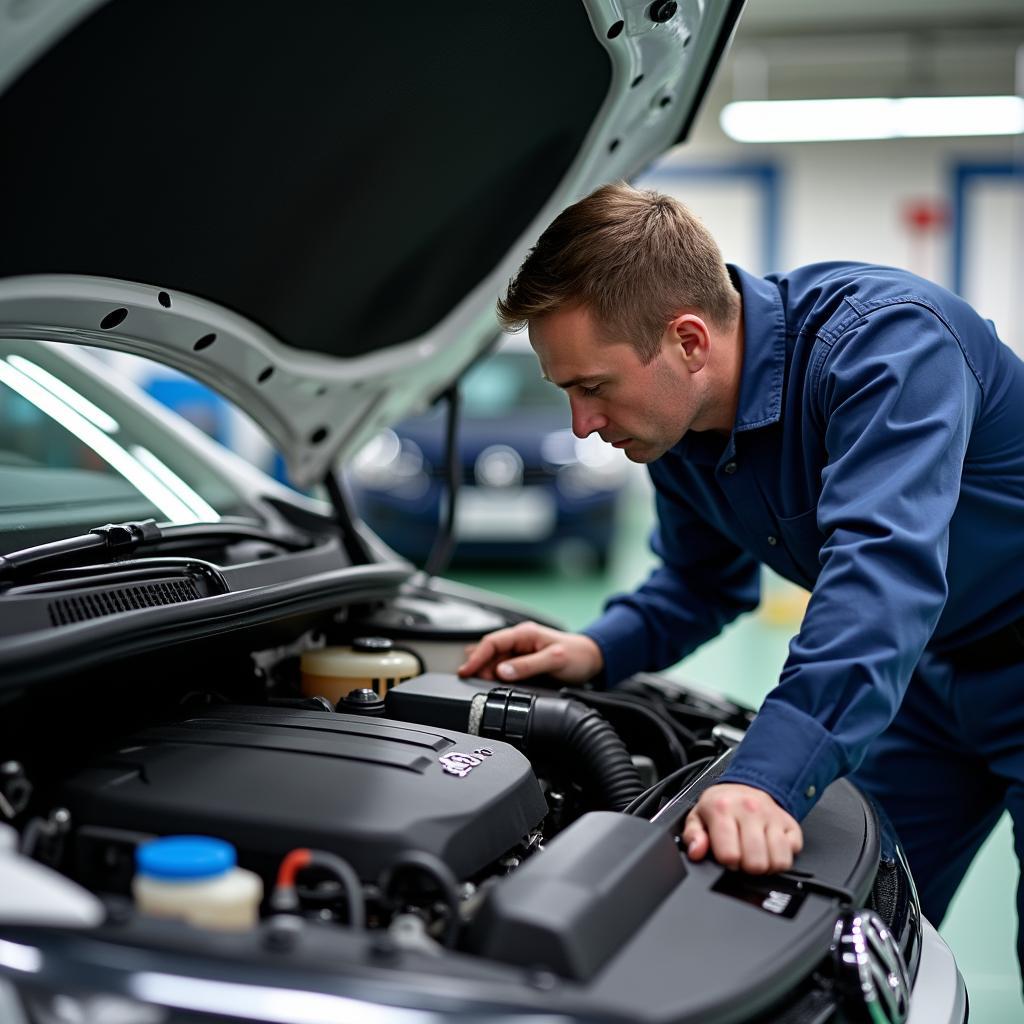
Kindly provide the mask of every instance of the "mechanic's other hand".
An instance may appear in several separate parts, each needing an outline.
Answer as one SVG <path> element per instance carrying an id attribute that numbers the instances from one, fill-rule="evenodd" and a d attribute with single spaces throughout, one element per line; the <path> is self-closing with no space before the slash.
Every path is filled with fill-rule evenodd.
<path id="1" fill-rule="evenodd" d="M 524 622 L 512 627 L 496 631 L 485 636 L 475 645 L 468 647 L 466 661 L 457 669 L 460 677 L 475 676 L 484 679 L 511 683 L 544 673 L 566 683 L 581 683 L 595 676 L 604 666 L 603 656 L 596 642 L 584 635 L 559 631 L 533 622 Z"/>
<path id="2" fill-rule="evenodd" d="M 747 785 L 732 783 L 719 783 L 705 790 L 685 820 L 682 838 L 690 859 L 699 862 L 709 851 L 724 867 L 742 870 L 751 874 L 762 874 L 788 870 L 803 846 L 802 830 L 795 819 L 762 790 Z"/>

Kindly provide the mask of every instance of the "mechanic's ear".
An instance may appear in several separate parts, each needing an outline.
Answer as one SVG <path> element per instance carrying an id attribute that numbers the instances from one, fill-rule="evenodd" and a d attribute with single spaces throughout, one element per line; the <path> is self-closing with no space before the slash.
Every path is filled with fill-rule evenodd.
<path id="1" fill-rule="evenodd" d="M 673 319 L 668 325 L 667 332 L 670 349 L 681 361 L 685 369 L 692 373 L 701 370 L 706 364 L 709 356 L 711 339 L 710 331 L 705 320 L 696 314 L 683 313 Z"/>

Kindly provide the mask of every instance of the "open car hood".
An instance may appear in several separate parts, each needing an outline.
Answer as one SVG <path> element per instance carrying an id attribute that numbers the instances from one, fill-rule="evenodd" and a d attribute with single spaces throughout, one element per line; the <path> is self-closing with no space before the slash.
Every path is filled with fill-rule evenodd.
<path id="1" fill-rule="evenodd" d="M 141 354 L 187 372 L 233 400 L 263 426 L 283 454 L 295 482 L 308 485 L 388 423 L 428 405 L 498 334 L 493 304 L 538 234 L 560 209 L 603 182 L 632 176 L 686 133 L 742 6 L 735 0 L 578 0 L 420 5 L 167 0 L 46 0 L 5 4 L 0 12 L 0 130 L 6 156 L 1 163 L 0 335 L 82 343 Z"/>

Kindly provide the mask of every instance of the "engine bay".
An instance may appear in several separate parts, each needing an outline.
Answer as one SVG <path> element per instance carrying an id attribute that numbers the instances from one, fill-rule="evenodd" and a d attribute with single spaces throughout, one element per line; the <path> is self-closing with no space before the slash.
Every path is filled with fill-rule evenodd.
<path id="1" fill-rule="evenodd" d="M 681 820 L 700 792 L 718 777 L 753 713 L 722 698 L 658 676 L 638 676 L 612 691 L 539 685 L 510 688 L 454 675 L 466 643 L 516 618 L 459 595 L 409 590 L 394 599 L 350 608 L 328 620 L 304 617 L 124 659 L 8 697 L 3 719 L 5 816 L 17 831 L 18 859 L 71 883 L 96 901 L 102 926 L 88 935 L 136 949 L 227 949 L 242 964 L 277 947 L 304 950 L 305 966 L 328 970 L 325 978 L 382 964 L 408 978 L 424 958 L 467 985 L 482 976 L 511 985 L 510 1002 L 538 996 L 532 977 L 543 976 L 545 1006 L 557 997 L 613 1019 L 640 1019 L 627 1005 L 629 991 L 648 990 L 646 1019 L 709 1020 L 735 1000 L 736 978 L 762 990 L 765 1004 L 781 998 L 775 978 L 785 977 L 789 999 L 801 999 L 825 948 L 840 903 L 868 897 L 880 862 L 872 811 L 846 782 L 832 786 L 806 823 L 807 845 L 796 874 L 757 880 L 686 859 L 677 840 Z M 139 899 L 140 852 L 163 837 L 207 837 L 231 846 L 237 869 L 258 880 L 260 894 L 250 927 L 229 931 L 197 924 L 186 915 L 156 916 Z M 321 665 L 331 649 L 371 659 L 328 698 L 302 665 Z M 731 948 L 731 963 L 707 962 L 700 949 Z M 412 676 L 393 668 L 396 651 L 415 660 Z"/>

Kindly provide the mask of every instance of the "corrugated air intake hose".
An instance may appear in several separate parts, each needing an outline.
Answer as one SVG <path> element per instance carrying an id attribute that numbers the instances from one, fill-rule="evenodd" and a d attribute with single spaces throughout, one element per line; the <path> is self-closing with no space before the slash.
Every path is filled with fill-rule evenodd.
<path id="1" fill-rule="evenodd" d="M 575 782 L 607 808 L 621 812 L 645 788 L 623 742 L 612 726 L 595 710 L 574 699 L 552 696 L 541 696 L 499 688 L 474 696 L 469 717 L 469 732 L 515 744 L 531 759 L 535 757 L 561 769 Z"/>

